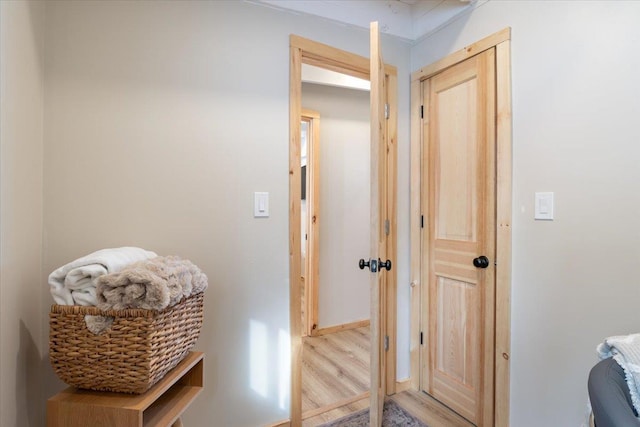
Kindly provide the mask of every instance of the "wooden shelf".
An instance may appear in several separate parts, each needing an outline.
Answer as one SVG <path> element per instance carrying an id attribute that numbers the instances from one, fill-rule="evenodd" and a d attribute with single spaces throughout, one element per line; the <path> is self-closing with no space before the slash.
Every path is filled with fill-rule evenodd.
<path id="1" fill-rule="evenodd" d="M 93 391 L 69 387 L 48 400 L 47 405 L 47 427 L 80 427 L 84 426 L 109 427 L 158 427 L 171 426 L 203 389 L 203 372 L 204 354 L 200 352 L 192 352 L 161 380 L 146 392 L 139 395 Z"/>
<path id="2" fill-rule="evenodd" d="M 202 387 L 185 386 L 183 387 L 173 387 L 164 394 L 150 407 L 143 413 L 143 426 L 147 427 L 158 426 L 172 425 L 176 420 L 180 414 L 176 414 L 176 408 L 186 408 L 195 398 L 201 391 Z"/>

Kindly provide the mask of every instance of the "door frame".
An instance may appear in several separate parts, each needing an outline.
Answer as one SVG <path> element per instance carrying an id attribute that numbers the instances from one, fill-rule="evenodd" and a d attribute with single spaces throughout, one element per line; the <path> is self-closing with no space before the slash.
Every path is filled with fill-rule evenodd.
<path id="1" fill-rule="evenodd" d="M 421 278 L 421 209 L 422 137 L 421 115 L 422 99 L 421 82 L 442 71 L 490 48 L 495 48 L 496 58 L 496 234 L 495 336 L 494 357 L 494 425 L 500 427 L 509 425 L 510 374 L 511 294 L 511 232 L 512 210 L 512 133 L 511 110 L 510 28 L 506 28 L 414 72 L 411 77 L 411 159 L 410 170 L 411 177 L 410 198 L 411 296 L 411 334 L 410 345 L 411 387 L 416 390 L 420 390 L 420 319 L 422 295 L 425 290 Z"/>
<path id="2" fill-rule="evenodd" d="M 301 121 L 307 122 L 309 127 L 309 136 L 307 144 L 306 195 L 307 203 L 306 228 L 307 232 L 305 265 L 304 269 L 305 273 L 304 277 L 305 301 L 305 320 L 303 324 L 303 335 L 312 336 L 318 335 L 318 300 L 319 266 L 317 261 L 319 256 L 319 227 L 320 223 L 319 186 L 319 156 L 320 116 L 318 112 L 302 108 Z"/>
<path id="3" fill-rule="evenodd" d="M 291 390 L 290 426 L 300 426 L 302 421 L 302 328 L 300 283 L 301 261 L 300 208 L 299 197 L 301 190 L 300 163 L 300 140 L 301 136 L 300 119 L 302 113 L 301 94 L 302 85 L 301 70 L 302 63 L 316 66 L 367 80 L 370 80 L 370 62 L 368 58 L 345 51 L 295 35 L 290 35 L 290 61 L 289 114 L 289 226 L 290 306 Z M 396 165 L 397 161 L 397 68 L 386 63 L 384 68 L 387 81 L 390 108 L 388 121 L 389 141 L 387 149 L 387 174 L 388 197 L 384 202 L 389 221 L 389 233 L 387 237 L 387 257 L 396 265 L 397 241 L 396 197 L 397 181 Z M 385 354 L 387 383 L 386 394 L 395 394 L 396 378 L 396 323 L 397 275 L 395 269 L 387 277 L 386 308 L 385 313 L 380 313 L 380 320 L 385 326 L 385 331 L 389 339 L 389 348 Z"/>

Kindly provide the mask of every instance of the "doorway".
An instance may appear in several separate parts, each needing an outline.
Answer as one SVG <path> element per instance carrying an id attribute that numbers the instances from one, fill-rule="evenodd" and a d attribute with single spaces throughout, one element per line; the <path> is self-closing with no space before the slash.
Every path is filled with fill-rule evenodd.
<path id="1" fill-rule="evenodd" d="M 370 321 L 369 277 L 360 270 L 355 260 L 369 252 L 370 244 L 370 144 L 370 107 L 369 82 L 339 73 L 303 64 L 301 97 L 303 106 L 301 143 L 302 195 L 301 199 L 302 275 L 303 312 L 306 308 L 309 316 L 303 316 L 303 325 L 307 325 L 307 336 L 303 337 L 302 408 L 304 426 L 313 426 L 336 418 L 340 411 L 334 412 L 333 408 L 347 406 L 359 401 L 368 399 L 370 386 Z M 310 417 L 317 412 L 322 416 Z"/>
<path id="2" fill-rule="evenodd" d="M 370 245 L 370 225 L 366 218 L 370 217 L 370 115 L 369 82 L 339 73 L 303 64 L 301 97 L 303 109 L 301 124 L 301 174 L 302 180 L 301 215 L 302 271 L 301 278 L 303 334 L 314 337 L 369 326 L 369 279 L 353 261 L 368 253 Z"/>
<path id="3" fill-rule="evenodd" d="M 302 103 L 301 98 L 301 67 L 304 63 L 368 80 L 370 71 L 369 59 L 295 36 L 291 36 L 290 91 L 290 268 L 290 297 L 292 368 L 291 425 L 301 425 L 302 419 L 301 389 L 302 383 L 302 309 L 300 280 L 301 274 L 301 235 L 299 194 L 301 190 L 300 144 Z M 380 150 L 380 160 L 385 166 L 379 180 L 384 183 L 384 197 L 379 197 L 379 209 L 376 209 L 376 220 L 380 218 L 384 232 L 382 242 L 386 250 L 386 258 L 395 260 L 396 247 L 395 190 L 397 184 L 395 175 L 397 112 L 396 104 L 397 72 L 395 68 L 385 65 L 383 76 L 386 81 L 386 92 L 383 97 L 388 99 L 389 113 L 387 120 L 383 119 L 387 146 Z M 388 344 L 382 361 L 377 355 L 374 365 L 386 367 L 382 373 L 386 379 L 392 377 L 393 381 L 387 381 L 386 393 L 392 393 L 395 386 L 395 308 L 396 290 L 395 271 L 389 274 L 383 273 L 378 276 L 383 279 L 380 290 L 384 296 L 384 301 L 380 303 L 380 315 L 376 312 L 376 322 L 382 322 L 382 333 L 376 332 L 376 339 L 382 339 Z M 352 264 L 357 265 L 359 260 L 354 259 Z M 381 373 L 376 368 L 376 376 Z M 374 395 L 379 395 L 377 387 Z"/>
<path id="4" fill-rule="evenodd" d="M 508 426 L 510 337 L 511 173 L 511 124 L 509 50 L 510 30 L 505 29 L 414 73 L 412 80 L 412 152 L 421 154 L 412 156 L 412 231 L 412 326 L 411 371 L 413 387 L 434 397 L 477 426 Z"/>

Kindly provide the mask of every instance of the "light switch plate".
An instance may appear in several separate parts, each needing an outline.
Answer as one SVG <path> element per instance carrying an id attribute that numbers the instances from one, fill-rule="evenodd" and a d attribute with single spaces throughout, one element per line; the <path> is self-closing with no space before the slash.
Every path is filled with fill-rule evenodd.
<path id="1" fill-rule="evenodd" d="M 254 217 L 269 217 L 269 192 L 254 192 Z"/>
<path id="2" fill-rule="evenodd" d="M 539 220 L 554 220 L 554 192 L 535 192 L 535 202 L 534 219 Z"/>

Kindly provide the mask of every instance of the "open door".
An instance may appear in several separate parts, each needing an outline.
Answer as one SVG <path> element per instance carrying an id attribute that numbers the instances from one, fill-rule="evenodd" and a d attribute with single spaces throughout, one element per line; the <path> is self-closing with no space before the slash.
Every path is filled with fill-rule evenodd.
<path id="1" fill-rule="evenodd" d="M 380 54 L 378 24 L 373 22 L 371 29 L 371 59 L 293 35 L 290 38 L 290 123 L 289 190 L 290 292 L 291 381 L 291 411 L 290 426 L 300 426 L 303 420 L 315 416 L 313 411 L 302 412 L 302 313 L 300 277 L 301 271 L 301 252 L 300 201 L 301 183 L 300 150 L 301 128 L 300 116 L 302 112 L 301 97 L 301 64 L 313 65 L 371 81 L 371 200 L 371 216 L 370 220 L 371 228 L 371 247 L 365 259 L 360 260 L 361 268 L 369 267 L 371 303 L 371 359 L 370 426 L 381 426 L 384 395 L 395 393 L 395 360 L 396 279 L 390 271 L 397 250 L 396 237 L 396 209 L 397 115 L 397 68 L 389 64 L 384 64 Z"/>
<path id="2" fill-rule="evenodd" d="M 387 138 L 385 111 L 387 104 L 386 99 L 384 62 L 381 55 L 379 39 L 379 30 L 377 22 L 372 22 L 370 30 L 370 75 L 371 89 L 370 93 L 371 113 L 371 201 L 371 258 L 369 262 L 370 274 L 371 314 L 370 318 L 371 336 L 371 358 L 370 369 L 371 373 L 370 416 L 370 426 L 381 426 L 384 398 L 386 388 L 385 347 L 385 330 L 383 322 L 385 310 L 386 290 L 386 277 L 387 271 L 391 270 L 391 263 L 386 257 L 386 235 L 383 224 L 388 223 L 383 201 L 387 199 L 386 178 L 386 136 Z"/>

